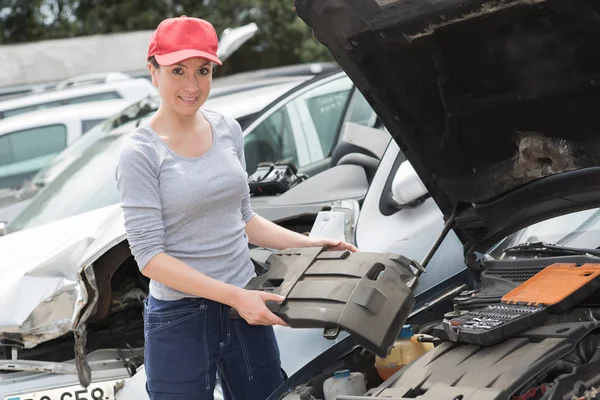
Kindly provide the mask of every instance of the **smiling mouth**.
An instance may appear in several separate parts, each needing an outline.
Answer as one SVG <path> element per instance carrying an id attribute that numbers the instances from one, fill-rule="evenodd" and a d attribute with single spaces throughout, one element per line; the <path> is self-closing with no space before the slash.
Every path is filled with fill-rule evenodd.
<path id="1" fill-rule="evenodd" d="M 186 103 L 191 104 L 195 103 L 198 99 L 198 97 L 187 97 L 179 96 L 179 98 L 183 100 Z"/>

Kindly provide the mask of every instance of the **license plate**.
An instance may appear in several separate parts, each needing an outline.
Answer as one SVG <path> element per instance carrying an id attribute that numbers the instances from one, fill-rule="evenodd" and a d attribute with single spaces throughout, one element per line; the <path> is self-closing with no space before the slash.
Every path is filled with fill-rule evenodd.
<path id="1" fill-rule="evenodd" d="M 4 397 L 4 400 L 115 400 L 115 385 L 119 382 L 123 382 L 123 378 L 118 380 L 91 383 L 89 387 L 86 389 L 79 385 L 47 390 L 39 391 L 32 393 L 10 395 Z"/>

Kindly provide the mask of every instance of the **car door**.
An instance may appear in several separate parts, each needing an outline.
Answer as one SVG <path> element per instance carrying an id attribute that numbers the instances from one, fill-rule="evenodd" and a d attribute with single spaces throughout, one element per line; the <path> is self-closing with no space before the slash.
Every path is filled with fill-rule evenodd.
<path id="1" fill-rule="evenodd" d="M 349 78 L 344 73 L 337 73 L 310 83 L 274 104 L 244 131 L 244 138 L 247 170 L 249 174 L 253 173 L 259 163 L 281 161 L 294 163 L 301 172 L 313 175 L 328 168 L 331 151 L 337 140 L 346 107 L 353 85 Z"/>
<path id="2" fill-rule="evenodd" d="M 406 161 L 406 157 L 395 142 L 391 141 L 381 162 L 361 208 L 356 227 L 356 244 L 362 251 L 370 252 L 400 254 L 421 262 L 425 257 L 444 228 L 444 218 L 433 198 L 430 197 L 412 206 L 399 207 L 392 199 L 392 183 L 402 162 Z M 427 272 L 420 277 L 420 282 L 415 294 L 420 294 L 461 272 L 465 268 L 463 246 L 454 231 L 450 231 L 427 266 Z"/>

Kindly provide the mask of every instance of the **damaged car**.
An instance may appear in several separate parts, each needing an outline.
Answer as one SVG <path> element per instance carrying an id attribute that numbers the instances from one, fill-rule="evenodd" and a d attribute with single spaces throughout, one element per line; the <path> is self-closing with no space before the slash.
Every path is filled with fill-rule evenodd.
<path id="1" fill-rule="evenodd" d="M 152 103 L 107 132 L 89 146 L 71 151 L 64 165 L 58 165 L 59 172 L 34 196 L 23 212 L 7 226 L 8 234 L 0 240 L 0 395 L 8 399 L 73 398 L 79 397 L 113 399 L 127 380 L 143 378 L 143 338 L 142 301 L 148 294 L 148 280 L 140 274 L 127 245 L 114 174 L 120 144 L 139 122 L 150 117 Z M 267 210 L 277 205 L 289 215 L 300 216 L 301 220 L 286 219 L 286 223 L 304 229 L 312 224 L 304 220 L 312 211 L 315 215 L 334 199 L 344 198 L 363 199 L 368 187 L 368 171 L 376 168 L 367 153 L 383 153 L 391 137 L 385 130 L 361 125 L 375 122 L 374 113 L 345 75 L 335 72 L 308 83 L 276 103 L 244 130 L 251 146 L 277 139 L 273 134 L 283 136 L 284 151 L 299 149 L 290 156 L 306 162 L 302 167 L 327 170 L 301 183 L 279 196 L 257 197 Z M 295 330 L 277 326 L 275 334 L 280 345 L 284 372 L 290 374 L 335 343 L 321 337 L 319 330 Z M 315 117 L 314 125 L 304 124 L 303 129 L 311 128 L 312 140 L 319 140 L 317 134 L 323 132 L 329 141 L 317 150 L 307 148 L 296 123 L 293 130 L 284 130 L 288 116 L 297 123 L 298 113 Z M 360 133 L 365 131 L 379 136 L 379 140 L 369 140 L 361 157 L 342 160 L 360 144 Z M 335 141 L 342 141 L 342 137 L 351 141 L 342 154 L 334 153 L 341 165 L 329 169 Z M 218 104 L 225 106 L 232 95 L 211 99 L 212 107 Z M 265 216 L 281 220 L 281 213 Z M 245 105 L 237 102 L 242 117 Z M 264 264 L 255 260 L 259 273 Z M 314 192 L 318 186 L 331 190 Z M 288 141 L 295 139 L 301 140 L 297 146 Z"/>
<path id="2" fill-rule="evenodd" d="M 295 0 L 295 10 L 344 69 L 380 117 L 394 139 L 381 162 L 361 210 L 355 238 L 362 252 L 353 254 L 291 248 L 268 257 L 266 273 L 253 280 L 247 287 L 286 295 L 286 301 L 270 307 L 292 327 L 322 328 L 324 336 L 332 338 L 344 330 L 351 334 L 290 377 L 269 399 L 441 399 L 508 399 L 515 400 L 598 399 L 600 391 L 600 255 L 598 233 L 600 210 L 599 104 L 600 38 L 597 32 L 600 3 L 595 1 L 511 0 L 493 1 L 423 0 L 407 1 Z M 429 250 L 419 255 L 409 249 L 394 255 L 406 235 L 399 214 L 411 214 L 418 219 L 424 207 L 437 207 L 441 221 L 438 235 L 429 238 Z M 389 358 L 402 340 L 432 344 L 432 349 L 396 363 L 397 372 L 383 377 L 379 360 Z M 435 259 L 449 265 L 461 260 L 467 267 L 425 292 L 415 294 Z M 463 251 L 454 258 L 441 255 L 441 248 L 458 239 Z M 379 226 L 370 239 L 360 235 L 361 223 Z M 381 240 L 381 252 L 364 251 L 361 240 L 374 250 Z M 399 186 L 398 182 L 412 182 L 411 186 Z"/>

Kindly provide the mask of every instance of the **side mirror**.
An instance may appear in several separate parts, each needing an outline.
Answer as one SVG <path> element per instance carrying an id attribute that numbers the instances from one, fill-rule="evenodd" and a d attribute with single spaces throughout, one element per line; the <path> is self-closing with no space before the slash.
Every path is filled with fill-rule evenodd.
<path id="1" fill-rule="evenodd" d="M 0 221 L 0 236 L 5 236 L 7 233 L 7 222 L 4 221 Z"/>
<path id="2" fill-rule="evenodd" d="M 398 169 L 392 183 L 392 198 L 400 207 L 409 206 L 416 201 L 421 199 L 425 196 L 429 194 L 425 186 L 413 168 L 409 161 L 404 161 Z"/>

